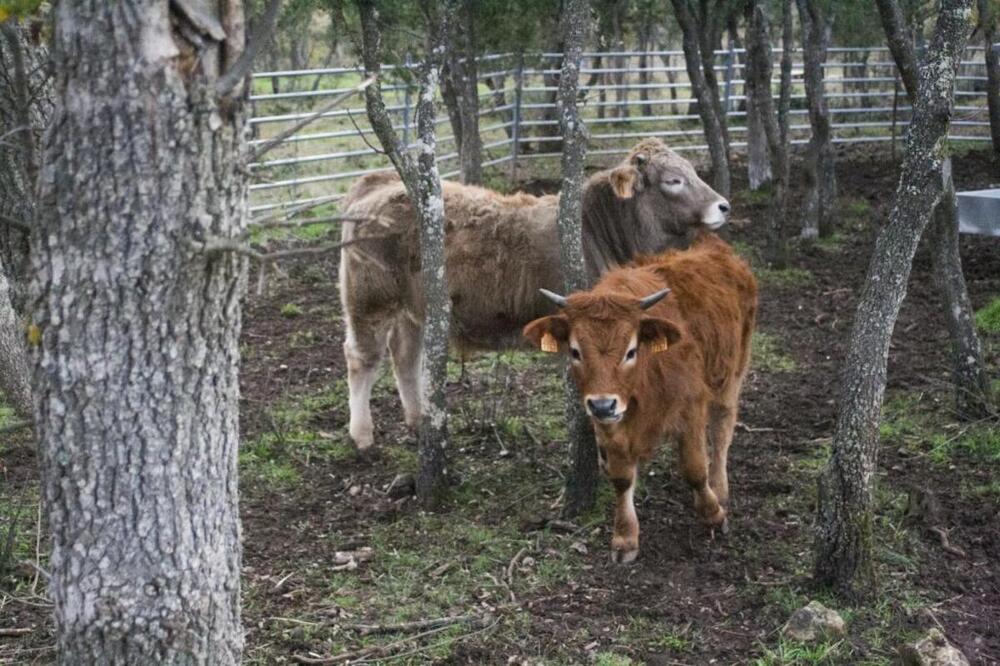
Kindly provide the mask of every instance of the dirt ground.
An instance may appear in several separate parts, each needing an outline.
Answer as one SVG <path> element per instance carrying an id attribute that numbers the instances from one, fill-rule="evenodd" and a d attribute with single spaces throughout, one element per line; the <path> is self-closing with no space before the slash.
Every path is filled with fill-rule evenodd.
<path id="1" fill-rule="evenodd" d="M 842 220 L 835 238 L 795 248 L 792 269 L 777 272 L 759 266 L 761 198 L 735 185 L 734 220 L 724 235 L 756 265 L 761 285 L 759 332 L 730 463 L 732 510 L 730 535 L 711 537 L 697 522 L 668 446 L 645 472 L 636 500 L 642 531 L 641 558 L 630 568 L 608 561 L 612 491 L 603 482 L 598 508 L 573 524 L 557 520 L 565 453 L 560 367 L 553 359 L 530 353 L 487 354 L 455 366 L 450 388 L 454 495 L 439 513 L 422 513 L 411 498 L 386 491 L 395 476 L 416 466 L 415 441 L 405 429 L 388 367 L 375 390 L 376 453 L 357 457 L 346 438 L 347 409 L 341 321 L 335 288 L 336 258 L 298 262 L 268 284 L 265 295 L 248 295 L 243 336 L 241 489 L 244 538 L 244 613 L 248 664 L 289 663 L 355 652 L 358 662 L 488 664 L 894 664 L 897 647 L 936 626 L 976 664 L 1000 664 L 1000 431 L 996 422 L 962 424 L 950 414 L 947 337 L 925 247 L 918 254 L 892 346 L 878 483 L 877 547 L 880 589 L 872 605 L 851 609 L 809 583 L 816 476 L 827 458 L 835 410 L 837 376 L 875 232 L 887 216 L 899 169 L 885 153 L 855 152 L 839 163 Z M 34 569 L 21 564 L 0 578 L 0 628 L 28 628 L 24 636 L 0 636 L 0 663 L 47 663 L 54 656 L 42 580 L 32 589 Z M 31 560 L 35 551 L 36 460 L 28 442 L 0 445 L 1 507 L 21 507 L 18 557 Z M 962 237 L 963 261 L 973 303 L 979 309 L 1000 294 L 1000 239 Z M 780 636 L 789 614 L 814 598 L 844 613 L 847 637 L 804 646 Z M 959 190 L 981 187 L 997 179 L 998 167 L 984 154 L 971 152 L 954 159 Z M 1000 336 L 985 339 L 994 381 L 1000 373 Z M 400 622 L 468 616 L 449 626 L 392 627 Z M 912 509 L 929 490 L 941 507 L 931 516 Z M 947 548 L 931 527 L 947 533 Z"/>

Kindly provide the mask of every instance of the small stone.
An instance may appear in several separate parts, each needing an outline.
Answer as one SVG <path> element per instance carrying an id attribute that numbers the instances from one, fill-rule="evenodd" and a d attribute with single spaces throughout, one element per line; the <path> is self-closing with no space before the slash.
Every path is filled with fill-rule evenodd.
<path id="1" fill-rule="evenodd" d="M 361 492 L 361 485 L 354 485 L 349 488 L 348 493 L 351 497 L 356 496 Z"/>
<path id="2" fill-rule="evenodd" d="M 410 496 L 415 493 L 415 477 L 411 474 L 398 474 L 393 479 L 386 491 L 386 495 L 392 499 L 398 499 Z"/>
<path id="3" fill-rule="evenodd" d="M 804 607 L 794 612 L 781 631 L 787 637 L 802 642 L 811 642 L 819 640 L 843 637 L 846 633 L 846 627 L 843 618 L 834 610 L 827 608 L 817 601 L 812 601 Z"/>
<path id="4" fill-rule="evenodd" d="M 936 628 L 931 628 L 925 637 L 913 644 L 901 646 L 898 650 L 904 666 L 969 666 L 969 662 L 961 651 L 949 643 L 945 636 Z"/>
<path id="5" fill-rule="evenodd" d="M 584 555 L 588 553 L 587 546 L 582 542 L 574 542 L 570 547 L 570 549 Z"/>

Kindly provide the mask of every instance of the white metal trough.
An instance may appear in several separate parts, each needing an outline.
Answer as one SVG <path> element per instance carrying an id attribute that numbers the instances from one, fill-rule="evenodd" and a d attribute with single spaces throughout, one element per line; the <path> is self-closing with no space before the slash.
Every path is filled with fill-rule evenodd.
<path id="1" fill-rule="evenodd" d="M 957 193 L 960 233 L 966 233 L 1000 237 L 1000 188 L 996 188 Z"/>

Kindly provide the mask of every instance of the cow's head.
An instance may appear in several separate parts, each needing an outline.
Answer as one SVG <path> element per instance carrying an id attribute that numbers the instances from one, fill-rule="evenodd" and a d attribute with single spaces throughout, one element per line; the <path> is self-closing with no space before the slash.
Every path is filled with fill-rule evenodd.
<path id="1" fill-rule="evenodd" d="M 588 414 L 598 423 L 610 425 L 620 422 L 636 395 L 637 369 L 650 356 L 664 352 L 680 338 L 681 333 L 677 325 L 670 320 L 648 315 L 646 310 L 664 298 L 671 290 L 665 289 L 640 299 L 619 295 L 595 295 L 591 293 L 577 293 L 565 298 L 542 289 L 544 294 L 562 309 L 558 314 L 537 319 L 525 327 L 524 334 L 534 345 L 547 352 L 564 351 L 570 355 L 572 372 Z"/>
<path id="2" fill-rule="evenodd" d="M 713 231 L 726 224 L 730 203 L 700 178 L 689 161 L 679 155 L 659 139 L 652 138 L 643 140 L 634 146 L 627 158 L 610 172 L 608 176 L 614 194 L 621 200 L 634 199 L 638 215 L 644 224 L 654 224 L 659 228 L 672 234 L 683 234 L 688 227 L 706 227 Z"/>

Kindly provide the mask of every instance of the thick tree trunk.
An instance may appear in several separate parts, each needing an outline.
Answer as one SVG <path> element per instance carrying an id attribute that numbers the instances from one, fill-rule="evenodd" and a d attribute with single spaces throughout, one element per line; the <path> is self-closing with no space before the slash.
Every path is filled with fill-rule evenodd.
<path id="1" fill-rule="evenodd" d="M 932 251 L 935 283 L 941 292 L 952 350 L 952 374 L 956 392 L 956 410 L 959 415 L 970 420 L 981 418 L 990 410 L 990 387 L 982 354 L 982 347 L 973 320 L 973 312 L 965 284 L 959 248 L 957 206 L 949 161 L 944 171 L 943 194 L 931 228 Z M 888 19 L 902 14 L 898 8 L 886 7 L 882 12 L 883 26 L 890 43 L 909 42 L 898 35 L 903 25 Z M 912 49 L 897 49 L 892 52 L 897 60 L 897 69 L 902 72 L 914 72 L 918 69 Z M 906 88 L 910 104 L 914 104 L 916 89 Z M 888 4 L 895 5 L 895 0 L 881 0 L 880 8 Z"/>
<path id="2" fill-rule="evenodd" d="M 805 238 L 825 237 L 832 234 L 835 220 L 836 186 L 835 163 L 832 141 L 832 130 L 829 111 L 824 95 L 824 77 L 823 64 L 826 60 L 828 35 L 825 24 L 816 0 L 797 0 L 803 37 L 804 67 L 804 76 L 812 135 L 808 146 L 807 167 L 807 188 L 802 234 Z"/>
<path id="3" fill-rule="evenodd" d="M 419 468 L 416 480 L 417 495 L 426 508 L 433 508 L 439 504 L 446 490 L 448 423 L 446 392 L 451 306 L 444 266 L 444 207 L 440 177 L 436 162 L 435 118 L 436 114 L 434 97 L 439 83 L 439 65 L 444 56 L 445 19 L 432 0 L 422 0 L 421 6 L 427 17 L 429 41 L 425 60 L 421 67 L 420 89 L 417 110 L 417 138 L 416 157 L 409 153 L 396 134 L 383 101 L 378 80 L 366 89 L 366 104 L 370 123 L 383 148 L 397 170 L 417 213 L 420 224 L 421 276 L 425 305 L 423 336 L 422 382 L 426 397 L 419 434 Z M 361 18 L 362 52 L 366 77 L 378 76 L 381 65 L 381 35 L 374 0 L 358 0 Z"/>
<path id="4" fill-rule="evenodd" d="M 747 20 L 747 62 L 745 75 L 749 99 L 748 111 L 758 119 L 765 148 L 770 153 L 775 165 L 774 181 L 770 209 L 767 214 L 765 259 L 776 267 L 784 267 L 787 262 L 787 247 L 784 235 L 784 221 L 787 215 L 787 198 L 789 175 L 788 143 L 781 130 L 773 102 L 770 83 L 773 71 L 773 54 L 770 44 L 769 23 L 764 11 L 762 0 L 749 0 L 746 6 Z"/>
<path id="5" fill-rule="evenodd" d="M 919 92 L 916 98 L 899 185 L 887 225 L 879 233 L 855 319 L 842 372 L 840 406 L 834 434 L 832 456 L 820 480 L 815 578 L 849 599 L 868 599 L 875 591 L 873 556 L 874 485 L 877 461 L 880 414 L 885 385 L 887 359 L 892 332 L 905 291 L 916 246 L 942 193 L 942 154 L 953 105 L 954 79 L 968 35 L 972 0 L 943 0 L 934 36 L 925 65 L 920 69 Z"/>
<path id="6" fill-rule="evenodd" d="M 16 410 L 21 418 L 30 419 L 33 414 L 33 410 L 30 386 L 30 375 L 26 350 L 24 344 L 25 330 L 13 308 L 9 284 L 2 261 L 0 259 L 0 397 Z"/>
<path id="7" fill-rule="evenodd" d="M 564 57 L 559 89 L 560 121 L 564 147 L 562 157 L 562 182 L 558 222 L 561 264 L 565 281 L 565 294 L 587 288 L 588 279 L 583 260 L 582 237 L 582 198 L 586 152 L 586 136 L 577 105 L 577 96 L 581 55 L 589 27 L 589 0 L 566 0 L 562 17 L 562 30 L 564 46 Z M 566 373 L 566 411 L 571 454 L 571 467 L 567 477 L 565 511 L 567 516 L 576 516 L 592 507 L 596 496 L 597 478 L 597 450 L 592 426 L 582 406 L 582 401 L 567 368 Z"/>
<path id="8" fill-rule="evenodd" d="M 203 254 L 193 248 L 206 236 L 233 238 L 244 232 L 247 208 L 245 89 L 221 99 L 216 92 L 221 72 L 236 63 L 244 45 L 242 2 L 225 0 L 193 19 L 171 2 L 124 1 L 116 3 L 60 3 L 56 9 L 52 54 L 56 107 L 45 140 L 39 216 L 32 240 L 32 321 L 29 333 L 35 362 L 36 420 L 44 495 L 52 542 L 50 585 L 60 662 L 68 664 L 239 664 L 243 642 L 240 620 L 240 535 L 237 486 L 239 334 L 246 260 L 231 254 Z M 185 36 L 203 34 L 197 45 Z"/>
<path id="9" fill-rule="evenodd" d="M 760 113 L 759 106 L 749 103 L 747 107 L 747 137 L 748 165 L 747 169 L 749 185 L 751 190 L 757 190 L 769 183 L 773 176 L 768 151 L 768 143 Z M 770 95 L 770 80 L 762 79 L 758 81 L 752 80 L 748 74 L 745 85 L 747 97 L 751 98 L 756 95 L 755 87 L 760 87 L 765 95 Z"/>
<path id="10" fill-rule="evenodd" d="M 928 237 L 934 264 L 934 277 L 945 303 L 945 317 L 951 341 L 953 382 L 956 390 L 956 410 L 961 417 L 967 420 L 982 419 L 990 413 L 991 402 L 989 377 L 984 364 L 982 348 L 975 326 L 972 308 L 963 273 L 959 249 L 959 226 L 957 200 L 951 173 L 951 164 L 948 158 L 943 169 L 944 180 L 942 197 L 935 210 Z"/>
<path id="11" fill-rule="evenodd" d="M 716 111 L 717 98 L 713 103 L 711 90 L 704 76 L 698 36 L 698 27 L 688 5 L 688 0 L 671 0 L 683 36 L 682 41 L 686 66 L 693 95 L 698 101 L 698 113 L 701 118 L 713 168 L 713 181 L 714 189 L 724 196 L 729 196 L 731 187 L 727 145 L 724 130 Z"/>
<path id="12" fill-rule="evenodd" d="M 1000 162 L 1000 48 L 995 50 L 993 46 L 996 42 L 997 15 L 992 10 L 990 0 L 978 0 L 980 16 L 980 21 L 983 32 L 985 51 L 985 62 L 987 74 L 987 100 L 991 135 L 995 158 Z"/>

